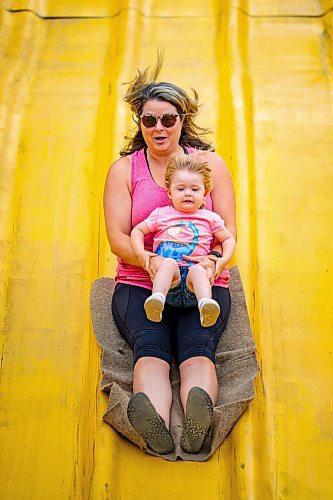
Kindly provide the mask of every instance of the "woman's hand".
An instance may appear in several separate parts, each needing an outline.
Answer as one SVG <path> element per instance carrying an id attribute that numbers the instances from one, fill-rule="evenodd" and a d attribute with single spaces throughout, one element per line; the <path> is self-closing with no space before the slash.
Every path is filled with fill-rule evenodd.
<path id="1" fill-rule="evenodd" d="M 147 263 L 147 267 L 145 268 L 149 274 L 152 283 L 154 279 L 157 271 L 163 259 L 163 257 L 159 255 L 149 252 L 146 253 L 150 253 L 149 259 Z"/>
<path id="2" fill-rule="evenodd" d="M 207 272 L 207 275 L 210 282 L 211 286 L 213 286 L 215 280 L 216 266 L 216 260 L 218 260 L 215 256 L 209 255 L 203 256 L 199 256 L 193 257 L 184 255 L 182 256 L 184 260 L 184 261 L 193 262 L 200 264 Z"/>

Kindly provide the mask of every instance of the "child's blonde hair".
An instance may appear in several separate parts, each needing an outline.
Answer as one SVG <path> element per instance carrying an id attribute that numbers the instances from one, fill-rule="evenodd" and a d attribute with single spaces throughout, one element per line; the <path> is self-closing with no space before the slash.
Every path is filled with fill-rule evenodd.
<path id="1" fill-rule="evenodd" d="M 186 170 L 197 174 L 201 174 L 203 178 L 205 192 L 205 196 L 212 190 L 213 186 L 213 182 L 211 169 L 207 162 L 200 161 L 194 157 L 194 155 L 179 154 L 177 155 L 173 155 L 170 159 L 167 166 L 165 176 L 165 185 L 168 191 L 171 185 L 173 176 L 177 171 Z"/>

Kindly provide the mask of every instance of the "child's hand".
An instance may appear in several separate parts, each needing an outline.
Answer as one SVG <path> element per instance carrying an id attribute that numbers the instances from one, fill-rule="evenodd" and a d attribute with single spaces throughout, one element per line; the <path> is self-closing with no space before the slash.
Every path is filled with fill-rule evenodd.
<path id="1" fill-rule="evenodd" d="M 215 277 L 213 278 L 217 279 L 222 273 L 227 264 L 227 259 L 223 258 L 216 258 L 215 263 Z"/>
<path id="2" fill-rule="evenodd" d="M 149 258 L 149 266 L 147 270 L 150 276 L 151 281 L 153 282 L 156 274 L 161 263 L 164 259 L 165 258 L 158 254 L 155 254 L 151 255 L 155 258 Z"/>
<path id="3" fill-rule="evenodd" d="M 152 252 L 146 251 L 143 252 L 138 255 L 138 257 L 141 267 L 147 271 L 148 271 L 149 267 L 149 263 L 151 255 L 152 256 L 153 256 L 157 255 Z"/>

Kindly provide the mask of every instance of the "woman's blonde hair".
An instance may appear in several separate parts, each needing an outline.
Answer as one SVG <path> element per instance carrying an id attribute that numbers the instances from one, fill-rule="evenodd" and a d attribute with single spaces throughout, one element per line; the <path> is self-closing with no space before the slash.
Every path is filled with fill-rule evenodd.
<path id="1" fill-rule="evenodd" d="M 179 144 L 183 146 L 189 146 L 203 150 L 213 150 L 211 144 L 203 141 L 202 137 L 210 132 L 208 129 L 197 126 L 194 121 L 199 108 L 198 93 L 192 89 L 194 95 L 193 99 L 181 88 L 171 83 L 156 81 L 163 65 L 163 57 L 162 53 L 158 53 L 157 62 L 149 73 L 149 67 L 142 71 L 138 70 L 136 78 L 128 84 L 129 86 L 124 99 L 130 106 L 136 126 L 133 137 L 126 136 L 128 143 L 120 153 L 121 156 L 126 156 L 147 146 L 142 136 L 140 117 L 145 103 L 150 100 L 157 100 L 166 101 L 175 106 L 182 122 L 182 129 Z"/>
<path id="2" fill-rule="evenodd" d="M 167 190 L 169 191 L 172 183 L 173 178 L 176 172 L 184 170 L 194 173 L 202 175 L 203 179 L 204 186 L 205 192 L 205 197 L 213 188 L 213 182 L 211 169 L 207 162 L 200 161 L 193 156 L 195 155 L 178 154 L 172 156 L 169 161 L 166 170 L 164 182 Z"/>

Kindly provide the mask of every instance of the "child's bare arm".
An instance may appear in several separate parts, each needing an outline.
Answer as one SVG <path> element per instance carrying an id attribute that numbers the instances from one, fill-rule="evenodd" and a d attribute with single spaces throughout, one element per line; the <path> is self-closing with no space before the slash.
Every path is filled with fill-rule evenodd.
<path id="1" fill-rule="evenodd" d="M 137 256 L 139 261 L 142 266 L 146 269 L 149 264 L 149 257 L 156 254 L 145 250 L 144 245 L 144 236 L 152 232 L 151 231 L 145 221 L 143 221 L 133 228 L 131 232 L 131 243 L 133 250 Z"/>
<path id="2" fill-rule="evenodd" d="M 232 257 L 234 253 L 236 245 L 236 243 L 235 239 L 229 231 L 225 228 L 214 234 L 215 238 L 221 243 L 223 254 L 222 252 L 222 257 L 223 263 L 222 261 L 223 268 L 225 267 Z"/>

